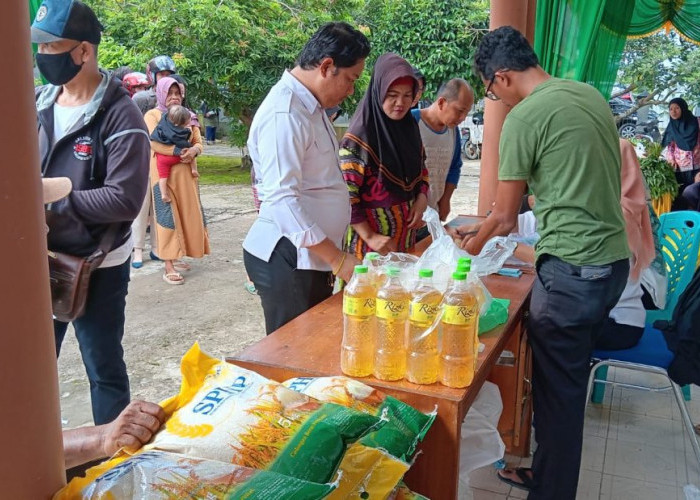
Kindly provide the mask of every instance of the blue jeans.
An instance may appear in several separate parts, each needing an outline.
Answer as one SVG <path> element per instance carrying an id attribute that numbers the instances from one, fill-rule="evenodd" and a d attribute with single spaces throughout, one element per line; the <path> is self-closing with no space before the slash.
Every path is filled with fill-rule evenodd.
<path id="1" fill-rule="evenodd" d="M 626 259 L 599 266 L 576 266 L 550 255 L 544 255 L 537 262 L 537 275 L 531 296 L 528 326 L 528 339 L 533 355 L 533 395 L 534 425 L 538 447 L 534 455 L 532 466 L 535 485 L 527 499 L 575 500 L 576 495 L 581 457 L 586 393 L 592 349 L 610 311 L 617 302 L 626 284 L 630 262 Z"/>
<path id="2" fill-rule="evenodd" d="M 129 382 L 121 343 L 124 332 L 126 296 L 128 291 L 130 259 L 118 266 L 96 269 L 91 276 L 85 314 L 72 322 L 90 384 L 93 418 L 96 425 L 108 423 L 115 419 L 128 404 L 130 400 Z M 58 357 L 68 324 L 54 320 L 56 351 Z"/>
<path id="3" fill-rule="evenodd" d="M 212 126 L 205 126 L 205 140 L 208 141 L 215 141 L 216 135 L 216 128 L 218 127 Z"/>

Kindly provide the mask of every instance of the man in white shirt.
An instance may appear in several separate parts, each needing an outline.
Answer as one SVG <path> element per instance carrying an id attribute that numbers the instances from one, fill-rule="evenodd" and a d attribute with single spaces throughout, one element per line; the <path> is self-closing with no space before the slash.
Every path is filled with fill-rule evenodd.
<path id="1" fill-rule="evenodd" d="M 460 135 L 457 127 L 466 117 L 473 104 L 474 94 L 466 79 L 454 78 L 443 84 L 438 91 L 437 98 L 427 109 L 415 109 L 411 111 L 418 124 L 426 155 L 426 164 L 431 182 L 427 205 L 439 212 L 440 219 L 444 221 L 450 212 L 450 203 L 452 195 L 457 186 L 462 167 Z"/>
<path id="2" fill-rule="evenodd" d="M 370 47 L 367 37 L 346 23 L 334 22 L 323 25 L 305 45 L 293 69 L 285 72 L 262 103 L 253 119 L 247 145 L 252 159 L 258 194 L 261 204 L 259 214 L 243 243 L 245 268 L 261 299 L 268 334 L 332 294 L 334 275 L 348 281 L 358 260 L 352 255 L 339 250 L 350 219 L 350 202 L 338 161 L 338 145 L 334 130 L 324 110 L 338 105 L 354 91 L 354 83 L 361 75 Z"/>

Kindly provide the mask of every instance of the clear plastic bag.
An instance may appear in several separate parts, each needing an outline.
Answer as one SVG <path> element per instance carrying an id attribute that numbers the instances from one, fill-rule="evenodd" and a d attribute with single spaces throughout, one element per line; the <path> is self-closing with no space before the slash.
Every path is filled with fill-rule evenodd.
<path id="1" fill-rule="evenodd" d="M 457 246 L 452 238 L 445 230 L 436 211 L 429 207 L 424 211 L 423 219 L 427 224 L 433 242 L 423 254 L 420 260 L 421 262 L 442 263 L 452 267 L 459 257 L 468 257 L 472 259 L 472 271 L 481 276 L 496 273 L 502 268 L 506 260 L 512 255 L 518 243 L 505 237 L 495 237 L 486 242 L 478 256 L 472 256 Z"/>
<path id="2" fill-rule="evenodd" d="M 462 425 L 460 449 L 459 484 L 460 494 L 469 489 L 469 474 L 476 469 L 489 465 L 503 458 L 505 451 L 505 445 L 499 434 L 497 427 L 503 408 L 501 395 L 497 385 L 487 381 L 482 387 L 468 412 Z"/>

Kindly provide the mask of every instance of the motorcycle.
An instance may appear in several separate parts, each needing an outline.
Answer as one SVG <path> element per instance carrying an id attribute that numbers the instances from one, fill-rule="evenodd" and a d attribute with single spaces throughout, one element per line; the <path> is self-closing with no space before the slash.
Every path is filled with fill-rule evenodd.
<path id="1" fill-rule="evenodd" d="M 483 113 L 479 112 L 473 114 L 471 122 L 467 127 L 460 129 L 461 133 L 461 146 L 463 155 L 470 160 L 478 160 L 481 156 L 481 151 L 483 140 Z"/>

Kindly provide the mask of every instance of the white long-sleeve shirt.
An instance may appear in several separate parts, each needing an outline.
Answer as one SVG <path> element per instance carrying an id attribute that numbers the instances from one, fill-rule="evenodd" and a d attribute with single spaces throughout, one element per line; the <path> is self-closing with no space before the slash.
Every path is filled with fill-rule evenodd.
<path id="1" fill-rule="evenodd" d="M 289 72 L 285 71 L 280 80 L 270 91 L 254 117 L 247 145 L 252 159 L 258 193 L 261 204 L 259 216 L 250 229 L 243 243 L 244 250 L 267 262 L 281 237 L 287 237 L 298 249 L 297 269 L 329 271 L 331 267 L 306 248 L 315 245 L 328 238 L 340 247 L 350 219 L 349 193 L 340 169 L 338 157 L 338 145 L 334 130 L 323 109 L 311 92 Z"/>

